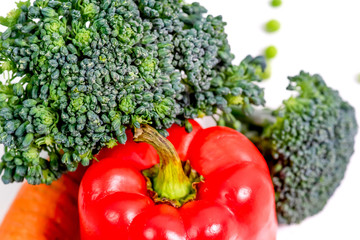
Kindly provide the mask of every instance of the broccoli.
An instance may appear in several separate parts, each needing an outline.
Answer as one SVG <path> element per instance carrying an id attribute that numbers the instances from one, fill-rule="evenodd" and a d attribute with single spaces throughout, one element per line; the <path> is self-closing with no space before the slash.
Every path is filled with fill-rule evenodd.
<path id="1" fill-rule="evenodd" d="M 232 65 L 233 56 L 224 31 L 225 23 L 220 16 L 206 15 L 206 9 L 197 3 L 187 4 L 180 0 L 36 0 L 32 4 L 28 1 L 17 3 L 18 8 L 9 13 L 7 17 L 0 17 L 0 23 L 8 28 L 0 36 L 0 73 L 9 73 L 5 83 L 0 83 L 0 143 L 6 147 L 0 166 L 3 183 L 20 182 L 25 179 L 31 184 L 50 183 L 67 171 L 74 171 L 79 164 L 86 166 L 101 148 L 127 142 L 125 130 L 149 123 L 163 134 L 174 123 L 190 126 L 186 120 L 212 114 L 218 111 L 231 112 L 230 105 L 237 105 L 246 112 L 254 105 L 264 104 L 263 90 L 254 83 L 260 80 L 256 74 L 264 69 L 264 59 L 248 57 L 237 66 Z M 49 161 L 39 155 L 42 151 L 49 153 Z"/>
<path id="2" fill-rule="evenodd" d="M 238 120 L 242 121 L 241 131 L 251 139 L 263 154 L 269 166 L 275 190 L 277 215 L 279 223 L 296 223 L 321 211 L 338 186 L 343 178 L 350 158 L 354 150 L 354 138 L 357 132 L 357 125 L 354 108 L 342 99 L 336 91 L 327 86 L 321 76 L 302 72 L 297 76 L 289 78 L 290 82 L 288 89 L 297 91 L 298 95 L 285 100 L 280 108 L 274 111 L 268 109 L 258 110 L 248 117 L 235 107 L 231 115 L 222 117 L 221 124 L 240 127 L 239 123 L 233 124 Z"/>

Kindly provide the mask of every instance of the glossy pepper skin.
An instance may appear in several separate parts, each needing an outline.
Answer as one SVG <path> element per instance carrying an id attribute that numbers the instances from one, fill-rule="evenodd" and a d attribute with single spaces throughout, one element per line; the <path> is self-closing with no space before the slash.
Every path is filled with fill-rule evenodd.
<path id="1" fill-rule="evenodd" d="M 196 199 L 186 203 L 179 208 L 164 204 L 155 204 L 148 195 L 146 183 L 141 171 L 158 163 L 159 159 L 155 149 L 147 143 L 136 143 L 130 140 L 124 145 L 119 145 L 111 149 L 103 149 L 97 157 L 100 161 L 92 165 L 85 174 L 80 187 L 79 200 L 80 223 L 82 240 L 117 239 L 139 240 L 143 239 L 170 240 L 207 239 L 230 240 L 275 240 L 277 225 L 275 210 L 274 190 L 266 163 L 262 156 L 253 144 L 245 137 L 234 130 L 224 127 L 214 127 L 203 129 L 192 120 L 193 130 L 189 135 L 182 127 L 175 125 L 168 130 L 170 134 L 168 139 L 174 146 L 182 160 L 190 160 L 191 166 L 205 178 L 199 185 Z"/>

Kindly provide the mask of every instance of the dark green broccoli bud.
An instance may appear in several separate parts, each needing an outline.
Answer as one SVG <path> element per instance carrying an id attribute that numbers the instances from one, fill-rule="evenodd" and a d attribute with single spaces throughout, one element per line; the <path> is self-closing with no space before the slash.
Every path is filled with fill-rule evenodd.
<path id="1" fill-rule="evenodd" d="M 353 107 L 339 96 L 338 92 L 328 87 L 320 76 L 302 72 L 297 76 L 289 78 L 290 82 L 288 89 L 297 91 L 298 95 L 285 100 L 280 108 L 275 111 L 265 109 L 250 116 L 246 116 L 235 108 L 233 110 L 233 115 L 242 122 L 242 130 L 258 147 L 267 161 L 272 177 L 275 190 L 277 215 L 279 223 L 296 223 L 321 211 L 327 202 L 341 182 L 354 149 L 354 140 L 358 127 L 355 117 L 355 111 Z M 231 124 L 231 121 L 225 123 Z"/>
<path id="2" fill-rule="evenodd" d="M 237 105 L 248 112 L 252 105 L 260 105 L 264 103 L 262 91 L 254 82 L 259 81 L 256 74 L 263 66 L 263 59 L 247 57 L 239 66 L 232 66 L 233 56 L 224 30 L 225 24 L 220 16 L 216 17 L 206 14 L 206 9 L 197 3 L 186 4 L 181 0 L 78 0 L 36 0 L 32 6 L 29 1 L 18 3 L 18 7 L 5 18 L 0 18 L 0 23 L 9 28 L 0 35 L 0 73 L 9 72 L 5 85 L 0 83 L 0 143 L 4 144 L 6 154 L 11 152 L 12 160 L 2 162 L 5 183 L 25 179 L 31 184 L 48 183 L 58 178 L 64 171 L 74 171 L 79 164 L 88 165 L 93 156 L 103 147 L 127 142 L 125 130 L 149 123 L 166 136 L 166 131 L 173 123 L 186 124 L 188 119 L 214 114 L 219 111 L 230 112 L 230 105 Z M 45 160 L 38 155 L 43 151 L 49 153 L 50 161 Z M 15 83 L 16 78 L 21 80 Z"/>

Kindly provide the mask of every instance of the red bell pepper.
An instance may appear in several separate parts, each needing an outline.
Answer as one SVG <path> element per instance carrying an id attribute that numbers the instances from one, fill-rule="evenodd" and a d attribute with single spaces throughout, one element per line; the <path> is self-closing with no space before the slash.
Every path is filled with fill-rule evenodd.
<path id="1" fill-rule="evenodd" d="M 193 130 L 189 135 L 184 128 L 176 125 L 169 129 L 169 140 L 173 145 L 150 128 L 135 131 L 135 141 L 144 141 L 136 144 L 132 139 L 132 134 L 128 131 L 128 142 L 124 145 L 119 145 L 111 149 L 103 149 L 97 157 L 100 161 L 92 165 L 85 174 L 81 183 L 79 195 L 79 206 L 81 233 L 82 240 L 117 239 L 139 240 L 143 239 L 170 240 L 204 239 L 261 240 L 275 240 L 277 225 L 276 220 L 274 190 L 265 160 L 253 144 L 240 133 L 225 127 L 214 127 L 203 129 L 192 120 Z M 181 160 L 189 160 L 192 169 Z"/>

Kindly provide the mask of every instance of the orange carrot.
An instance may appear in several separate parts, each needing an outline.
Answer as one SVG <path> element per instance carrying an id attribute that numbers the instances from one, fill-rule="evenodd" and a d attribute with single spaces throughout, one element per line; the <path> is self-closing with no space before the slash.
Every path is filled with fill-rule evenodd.
<path id="1" fill-rule="evenodd" d="M 79 239 L 79 227 L 77 201 L 80 181 L 84 172 L 83 167 L 75 172 L 64 175 L 58 180 L 49 185 L 39 185 L 35 186 L 25 183 L 21 188 L 5 217 L 0 227 L 0 240 L 75 240 Z"/>

